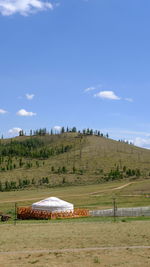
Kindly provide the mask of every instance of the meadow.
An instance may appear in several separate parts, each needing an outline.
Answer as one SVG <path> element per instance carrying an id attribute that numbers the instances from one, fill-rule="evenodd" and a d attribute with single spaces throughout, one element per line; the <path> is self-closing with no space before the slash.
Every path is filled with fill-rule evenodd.
<path id="1" fill-rule="evenodd" d="M 150 225 L 150 221 L 115 222 L 117 223 L 110 222 L 92 221 L 83 221 L 76 222 L 63 220 L 65 221 L 45 224 L 42 223 L 38 224 L 20 224 L 15 226 L 13 225 L 1 225 L 0 228 L 1 235 L 0 248 L 0 266 L 70 266 L 104 266 L 108 267 L 113 266 L 149 266 L 150 262 L 149 249 L 150 251 L 150 233 L 149 229 Z"/>
<path id="2" fill-rule="evenodd" d="M 118 218 L 115 223 L 112 218 L 98 218 L 94 217 L 73 219 L 37 221 L 36 220 L 26 221 L 18 221 L 14 225 L 14 211 L 15 203 L 20 206 L 30 205 L 34 202 L 47 197 L 56 196 L 70 202 L 74 203 L 75 207 L 86 208 L 91 210 L 95 209 L 112 208 L 114 196 L 118 207 L 143 206 L 149 206 L 150 202 L 150 186 L 149 179 L 133 181 L 128 180 L 122 181 L 109 182 L 101 184 L 76 186 L 67 186 L 55 188 L 48 188 L 27 190 L 8 192 L 2 192 L 0 195 L 0 210 L 13 216 L 10 221 L 5 223 L 0 222 L 0 266 L 4 267 L 13 266 L 37 266 L 41 267 L 50 266 L 90 266 L 103 266 L 107 267 L 116 266 L 149 266 L 150 262 L 149 249 L 150 251 L 150 222 L 149 218 Z"/>
<path id="3" fill-rule="evenodd" d="M 113 208 L 113 198 L 116 198 L 117 207 L 129 207 L 150 206 L 150 183 L 149 179 L 143 179 L 135 181 L 131 181 L 128 179 L 124 180 L 112 182 L 107 182 L 102 184 L 98 184 L 77 186 L 68 186 L 49 188 L 40 188 L 28 190 L 5 192 L 0 192 L 0 212 L 10 214 L 14 219 L 15 202 L 19 206 L 29 206 L 33 203 L 45 198 L 53 196 L 58 197 L 74 204 L 75 208 L 82 208 L 91 210 L 98 209 Z"/>

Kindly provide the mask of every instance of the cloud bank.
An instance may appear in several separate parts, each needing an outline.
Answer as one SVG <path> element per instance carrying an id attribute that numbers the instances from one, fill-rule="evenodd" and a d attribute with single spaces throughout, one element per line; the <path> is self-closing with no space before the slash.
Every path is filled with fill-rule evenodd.
<path id="1" fill-rule="evenodd" d="M 53 7 L 52 3 L 51 3 L 47 1 L 46 2 L 41 0 L 0 0 L 0 14 L 4 16 L 9 16 L 17 13 L 21 15 L 26 16 L 30 14 L 36 13 L 37 12 L 46 10 L 51 9 L 52 11 Z"/>
<path id="2" fill-rule="evenodd" d="M 17 114 L 19 116 L 35 116 L 36 114 L 37 113 L 27 111 L 24 109 L 22 109 L 18 111 Z"/>

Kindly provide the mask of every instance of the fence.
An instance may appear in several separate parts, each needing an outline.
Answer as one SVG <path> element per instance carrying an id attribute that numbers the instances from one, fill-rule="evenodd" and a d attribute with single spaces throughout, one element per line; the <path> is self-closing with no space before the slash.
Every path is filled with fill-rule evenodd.
<path id="1" fill-rule="evenodd" d="M 117 218 L 117 216 L 120 217 L 129 217 L 146 216 L 150 216 L 150 207 L 138 207 L 134 208 L 117 208 L 114 210 L 115 209 L 98 210 L 94 210 L 89 212 L 91 216 L 103 216 L 108 217 L 106 216 L 110 217 L 115 215 Z"/>

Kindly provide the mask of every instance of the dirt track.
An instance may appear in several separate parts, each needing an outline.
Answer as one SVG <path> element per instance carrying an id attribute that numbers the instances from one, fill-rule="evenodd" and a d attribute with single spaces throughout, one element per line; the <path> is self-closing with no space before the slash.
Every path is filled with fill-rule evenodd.
<path id="1" fill-rule="evenodd" d="M 29 254 L 44 253 L 61 253 L 72 252 L 76 253 L 84 251 L 89 251 L 106 250 L 118 250 L 135 249 L 150 249 L 150 246 L 123 246 L 125 247 L 119 246 L 115 246 L 117 247 L 97 247 L 79 248 L 57 249 L 53 249 L 33 250 L 14 251 L 12 251 L 0 252 L 0 255 L 13 255 L 22 254 L 26 254 L 31 253 Z"/>
<path id="2" fill-rule="evenodd" d="M 99 193 L 103 193 L 107 192 L 112 191 L 120 190 L 136 182 L 131 182 L 129 183 L 128 183 L 124 185 L 114 188 L 110 188 L 105 190 L 101 190 L 96 192 L 81 194 L 75 195 L 71 195 L 74 197 L 79 197 L 85 195 L 94 195 Z M 7 203 L 14 202 L 12 203 L 18 202 L 29 201 L 34 200 L 38 200 L 42 199 L 42 197 L 40 198 L 34 198 L 20 199 L 21 200 L 16 199 L 3 201 L 0 201 L 0 203 Z M 44 195 L 43 197 L 45 197 Z M 59 197 L 61 197 L 60 195 Z"/>
<path id="3" fill-rule="evenodd" d="M 100 191 L 89 193 L 91 195 L 98 194 L 96 193 L 101 193 L 109 191 L 113 191 L 120 190 L 136 182 L 131 182 L 129 183 L 128 183 L 124 185 L 114 188 L 112 188 Z"/>

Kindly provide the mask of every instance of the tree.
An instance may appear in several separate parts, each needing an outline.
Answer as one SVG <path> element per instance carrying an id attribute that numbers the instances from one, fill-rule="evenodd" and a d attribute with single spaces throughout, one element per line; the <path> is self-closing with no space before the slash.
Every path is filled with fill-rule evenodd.
<path id="1" fill-rule="evenodd" d="M 52 172 L 56 171 L 55 170 L 54 166 L 52 166 L 51 169 Z"/>
<path id="2" fill-rule="evenodd" d="M 106 137 L 107 138 L 109 138 L 109 134 L 107 132 Z"/>
<path id="3" fill-rule="evenodd" d="M 74 165 L 73 168 L 73 173 L 76 173 L 76 169 Z"/>
<path id="4" fill-rule="evenodd" d="M 90 135 L 93 135 L 93 129 L 90 130 Z"/>
<path id="5" fill-rule="evenodd" d="M 85 136 L 86 132 L 86 131 L 87 130 L 83 129 L 83 133 Z"/>
<path id="6" fill-rule="evenodd" d="M 40 162 L 36 161 L 36 167 L 39 167 L 39 163 Z"/>
<path id="7" fill-rule="evenodd" d="M 19 160 L 19 167 L 21 168 L 23 166 L 23 162 L 21 157 Z"/>
<path id="8" fill-rule="evenodd" d="M 65 177 L 63 177 L 62 183 L 64 184 L 66 181 Z"/>
<path id="9" fill-rule="evenodd" d="M 61 133 L 64 133 L 65 132 L 65 128 L 63 126 L 61 129 Z"/>
<path id="10" fill-rule="evenodd" d="M 76 127 L 73 127 L 72 130 L 72 132 L 76 133 L 77 131 Z"/>
<path id="11" fill-rule="evenodd" d="M 24 136 L 24 131 L 22 130 L 19 131 L 19 136 Z"/>
<path id="12" fill-rule="evenodd" d="M 62 173 L 66 173 L 67 171 L 66 167 L 64 165 L 62 168 Z"/>
<path id="13" fill-rule="evenodd" d="M 8 191 L 10 190 L 10 185 L 8 181 L 5 181 L 5 190 Z"/>
<path id="14" fill-rule="evenodd" d="M 90 134 L 90 129 L 88 127 L 86 133 L 89 134 Z"/>

